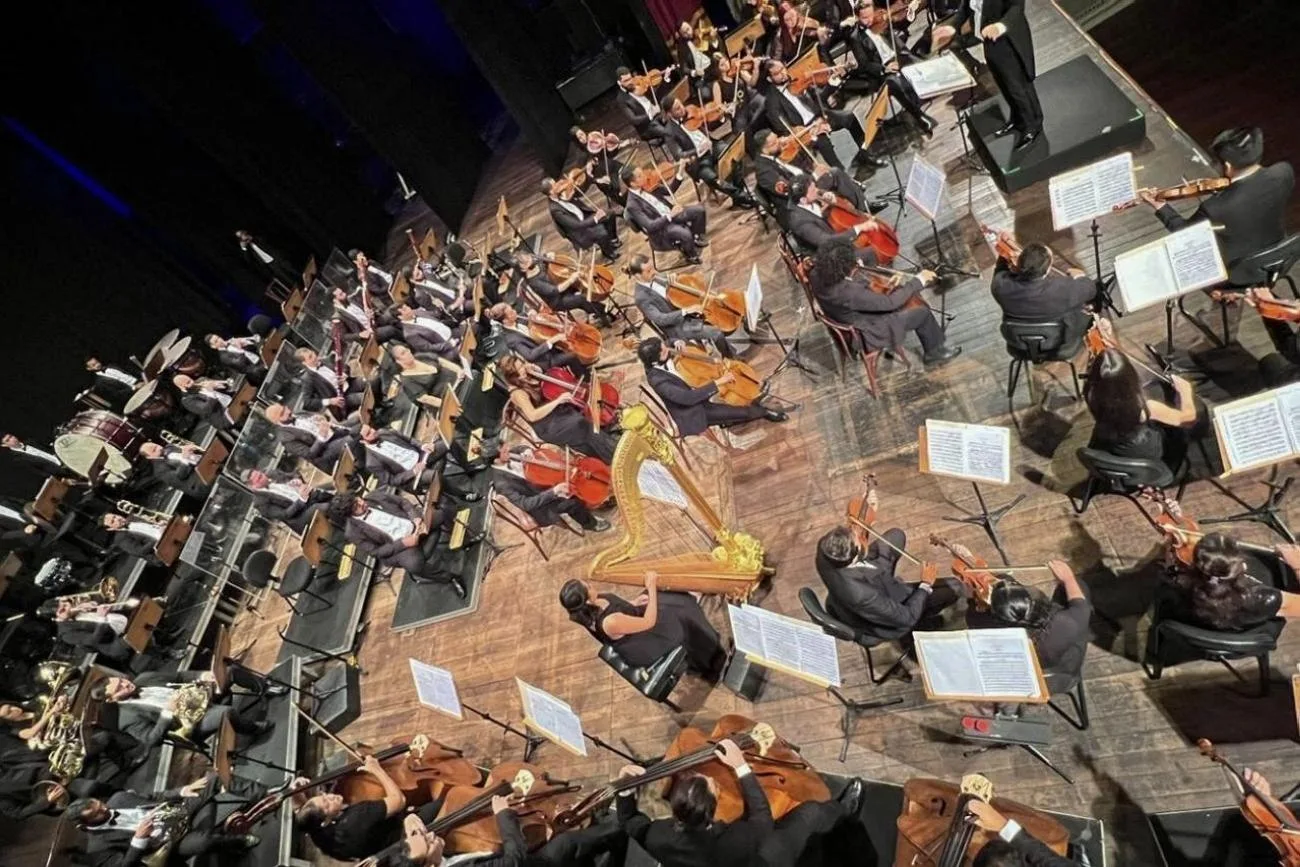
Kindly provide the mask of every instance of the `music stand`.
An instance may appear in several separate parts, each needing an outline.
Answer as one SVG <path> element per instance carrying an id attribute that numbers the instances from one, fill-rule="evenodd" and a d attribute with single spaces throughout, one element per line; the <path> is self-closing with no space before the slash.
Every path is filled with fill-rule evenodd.
<path id="1" fill-rule="evenodd" d="M 498 720 L 491 715 L 472 706 L 462 701 L 461 704 L 463 708 L 478 716 L 485 721 L 500 728 L 505 732 L 521 737 L 525 742 L 525 749 L 523 757 L 523 762 L 529 762 L 537 748 L 546 742 L 545 738 L 517 728 L 506 722 Z"/>
<path id="2" fill-rule="evenodd" d="M 350 448 L 345 446 L 338 458 L 332 474 L 332 481 L 336 492 L 340 492 L 350 490 L 356 467 L 356 462 Z"/>
<path id="3" fill-rule="evenodd" d="M 863 130 L 864 137 L 861 149 L 865 152 L 875 140 L 884 119 L 890 110 L 890 96 L 888 88 L 882 85 L 858 120 Z M 906 206 L 905 189 L 902 177 L 899 171 L 896 158 L 891 151 L 886 152 L 896 183 L 895 189 L 879 196 L 877 198 L 895 200 L 899 209 L 894 224 L 898 224 L 904 215 Z"/>
<path id="4" fill-rule="evenodd" d="M 301 289 L 295 288 L 290 295 L 281 305 L 281 312 L 286 322 L 294 322 L 303 308 L 304 304 L 304 295 Z M 308 282 L 303 285 L 310 285 Z"/>
<path id="5" fill-rule="evenodd" d="M 323 560 L 324 548 L 340 554 L 341 558 L 345 557 L 356 563 L 356 557 L 344 548 L 339 548 L 328 541 L 333 533 L 333 529 L 323 511 L 317 511 L 303 534 L 301 541 L 301 548 L 303 555 L 314 568 L 319 568 Z"/>
<path id="6" fill-rule="evenodd" d="M 751 38 L 756 43 L 764 35 L 764 28 L 761 16 L 755 16 L 726 35 L 724 39 L 724 48 L 729 57 L 737 57 L 744 47 L 746 38 Z"/>
<path id="7" fill-rule="evenodd" d="M 405 304 L 411 293 L 411 289 L 410 284 L 406 277 L 404 272 L 399 272 L 394 279 L 389 292 L 393 306 L 399 306 Z"/>
<path id="8" fill-rule="evenodd" d="M 137 653 L 144 653 L 153 632 L 160 621 L 163 613 L 163 607 L 152 597 L 145 596 L 140 598 L 136 608 L 132 611 L 123 636 L 124 643 Z"/>
<path id="9" fill-rule="evenodd" d="M 58 513 L 71 487 L 67 481 L 54 477 L 49 477 L 45 481 L 32 505 L 33 514 L 52 524 L 58 522 Z M 105 453 L 101 448 L 101 454 Z"/>
<path id="10" fill-rule="evenodd" d="M 169 567 L 174 565 L 192 531 L 192 527 L 188 516 L 173 516 L 165 528 L 154 548 L 154 556 L 164 565 Z"/>
<path id="11" fill-rule="evenodd" d="M 213 741 L 212 766 L 217 778 L 225 788 L 229 789 L 233 775 L 231 758 L 235 750 L 235 735 L 228 716 L 222 718 L 218 731 Z"/>
<path id="12" fill-rule="evenodd" d="M 229 448 L 219 439 L 214 438 L 202 455 L 194 471 L 196 476 L 205 484 L 212 484 L 218 476 L 224 462 L 229 455 Z"/>
<path id="13" fill-rule="evenodd" d="M 377 400 L 372 386 L 368 384 L 363 395 L 361 404 L 358 409 L 358 417 L 362 424 L 373 426 L 373 413 Z"/>
<path id="14" fill-rule="evenodd" d="M 265 339 L 261 345 L 259 352 L 260 357 L 264 366 L 270 367 L 274 360 L 275 356 L 283 342 L 284 338 L 284 334 L 282 330 L 277 330 L 270 333 Z"/>
<path id="15" fill-rule="evenodd" d="M 507 203 L 504 194 L 500 198 L 496 214 L 499 234 L 504 235 L 506 225 L 510 228 L 519 243 L 535 256 L 539 255 L 539 251 L 535 249 L 511 219 Z M 486 258 L 483 265 L 487 266 Z"/>
<path id="16" fill-rule="evenodd" d="M 233 423 L 237 425 L 244 419 L 248 408 L 255 398 L 257 393 L 257 387 L 248 382 L 244 382 L 227 408 L 226 413 Z"/>

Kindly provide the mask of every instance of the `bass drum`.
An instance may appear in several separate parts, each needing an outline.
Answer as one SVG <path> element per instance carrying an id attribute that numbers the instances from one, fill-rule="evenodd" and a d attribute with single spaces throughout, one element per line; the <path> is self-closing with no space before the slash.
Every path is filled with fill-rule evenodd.
<path id="1" fill-rule="evenodd" d="M 131 422 L 113 413 L 102 410 L 92 410 L 78 414 L 62 428 L 53 445 L 56 455 L 69 469 L 87 478 L 101 450 L 106 452 L 104 469 L 112 479 L 119 480 L 129 475 L 140 447 L 148 438 Z"/>

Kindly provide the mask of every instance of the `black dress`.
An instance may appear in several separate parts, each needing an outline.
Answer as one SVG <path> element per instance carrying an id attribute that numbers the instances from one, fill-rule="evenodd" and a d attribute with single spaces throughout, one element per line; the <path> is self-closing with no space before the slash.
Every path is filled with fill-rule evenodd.
<path id="1" fill-rule="evenodd" d="M 600 594 L 609 604 L 597 617 L 595 629 L 598 638 L 604 643 L 612 645 L 623 658 L 633 665 L 640 667 L 652 665 L 677 646 L 686 646 L 689 668 L 699 673 L 716 673 L 725 655 L 718 635 L 693 597 L 686 593 L 659 591 L 658 596 L 658 616 L 655 626 L 649 631 L 628 635 L 616 640 L 610 638 L 603 628 L 604 619 L 615 613 L 639 617 L 645 614 L 646 605 L 634 605 L 615 595 Z"/>
<path id="2" fill-rule="evenodd" d="M 602 431 L 593 431 L 591 422 L 576 406 L 563 404 L 556 407 L 550 414 L 531 425 L 537 436 L 545 443 L 569 447 L 598 458 L 607 463 L 611 463 L 618 440 L 618 436 Z M 530 398 L 536 406 L 541 396 L 529 394 Z"/>

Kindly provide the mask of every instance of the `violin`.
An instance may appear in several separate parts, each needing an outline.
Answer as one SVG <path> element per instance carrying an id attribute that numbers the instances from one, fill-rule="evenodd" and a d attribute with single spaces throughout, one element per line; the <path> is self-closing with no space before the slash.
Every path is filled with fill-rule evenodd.
<path id="1" fill-rule="evenodd" d="M 671 76 L 672 71 L 676 69 L 676 65 L 671 65 L 663 69 L 648 69 L 642 75 L 632 75 L 632 88 L 634 93 L 639 96 L 643 96 L 652 89 L 661 85 Z"/>
<path id="2" fill-rule="evenodd" d="M 1300 302 L 1284 299 L 1259 297 L 1249 293 L 1231 292 L 1215 290 L 1210 293 L 1213 300 L 1229 303 L 1245 302 L 1253 306 L 1262 318 L 1287 322 L 1300 323 Z"/>
<path id="3" fill-rule="evenodd" d="M 1013 273 L 1019 273 L 1019 260 L 1024 248 L 1015 237 L 1008 232 L 999 231 L 981 222 L 980 227 L 981 232 L 991 244 L 997 257 L 1005 261 Z M 1049 270 L 1061 276 L 1069 276 L 1069 274 L 1054 263 Z M 1064 257 L 1058 257 L 1064 261 Z"/>
<path id="4" fill-rule="evenodd" d="M 561 808 L 553 802 L 554 798 L 578 791 L 580 787 L 552 779 L 537 766 L 521 762 L 506 762 L 493 767 L 482 786 L 455 786 L 446 791 L 439 817 L 427 828 L 445 840 L 447 853 L 498 851 L 503 845 L 496 822 L 491 813 L 491 801 L 494 796 L 513 796 L 516 803 L 515 810 L 527 847 L 533 849 L 545 843 L 554 834 L 553 817 Z"/>
<path id="5" fill-rule="evenodd" d="M 933 779 L 913 778 L 904 784 L 904 805 L 897 820 L 898 838 L 894 864 L 912 867 L 960 867 L 971 859 L 996 835 L 978 828 L 970 817 L 966 805 L 973 799 L 984 800 L 1004 816 L 1015 821 L 1029 834 L 1061 856 L 1066 856 L 1070 835 L 1065 827 L 1049 816 L 1023 804 L 993 796 L 992 787 L 988 780 L 976 774 L 963 778 L 961 785 Z"/>
<path id="6" fill-rule="evenodd" d="M 865 549 L 870 543 L 869 529 L 874 525 L 877 515 L 877 505 L 873 493 L 877 487 L 877 480 L 874 473 L 866 473 L 862 479 L 864 487 L 861 495 L 853 498 L 849 501 L 846 511 L 849 527 L 859 547 Z"/>
<path id="7" fill-rule="evenodd" d="M 835 80 L 841 78 L 847 70 L 847 64 L 837 64 L 829 66 L 822 67 L 791 74 L 789 89 L 797 94 L 802 94 L 810 87 L 816 86 L 820 87 L 835 83 Z"/>
<path id="8" fill-rule="evenodd" d="M 688 346 L 679 350 L 672 350 L 671 354 L 674 359 L 674 369 L 680 378 L 693 388 L 702 387 L 717 380 L 727 373 L 735 375 L 732 381 L 718 386 L 718 398 L 721 403 L 733 406 L 749 406 L 762 395 L 763 381 L 750 365 L 736 359 L 721 359 L 713 357 L 704 349 Z"/>
<path id="9" fill-rule="evenodd" d="M 675 180 L 680 179 L 681 170 L 687 160 L 683 159 L 675 163 L 671 161 L 666 161 L 659 164 L 643 168 L 642 180 L 644 189 L 648 191 L 662 186 L 671 193 L 672 189 L 668 183 L 669 179 Z"/>
<path id="10" fill-rule="evenodd" d="M 1300 822 L 1285 805 L 1273 798 L 1265 795 L 1228 761 L 1220 755 L 1209 740 L 1199 739 L 1197 744 L 1201 754 L 1224 767 L 1241 799 L 1239 807 L 1247 822 L 1274 846 L 1278 854 L 1280 867 L 1300 867 Z"/>
<path id="11" fill-rule="evenodd" d="M 743 322 L 747 310 L 743 291 L 732 289 L 712 289 L 712 276 L 707 284 L 701 275 L 689 274 L 666 278 L 666 296 L 668 301 L 679 309 L 700 305 L 702 319 L 727 334 L 734 332 Z"/>
<path id="12" fill-rule="evenodd" d="M 537 487 L 550 489 L 560 484 L 567 484 L 572 494 L 590 509 L 597 508 L 608 500 L 611 492 L 610 467 L 598 458 L 574 453 L 566 447 L 562 450 L 557 446 L 543 445 L 533 450 L 532 454 L 523 459 L 524 478 Z"/>
<path id="13" fill-rule="evenodd" d="M 779 157 L 783 162 L 792 163 L 797 159 L 800 153 L 808 153 L 808 147 L 813 139 L 829 131 L 829 127 L 823 119 L 817 119 L 807 126 L 796 126 L 789 130 L 789 134 L 785 137 Z"/>
<path id="14" fill-rule="evenodd" d="M 835 232 L 847 231 L 860 224 L 871 220 L 873 227 L 856 235 L 855 246 L 861 249 L 870 249 L 874 251 L 879 265 L 888 267 L 893 262 L 900 250 L 900 242 L 894 228 L 884 221 L 858 211 L 844 197 L 834 196 L 833 201 L 824 208 L 824 217 Z"/>
<path id="15" fill-rule="evenodd" d="M 990 569 L 987 561 L 963 549 L 940 535 L 931 533 L 928 539 L 931 545 L 946 550 L 953 557 L 951 568 L 955 577 L 968 588 L 978 607 L 987 610 L 989 606 L 993 588 L 1003 580 L 1011 580 L 997 577 Z"/>
<path id="16" fill-rule="evenodd" d="M 563 320 L 546 307 L 541 312 L 528 314 L 529 334 L 535 340 L 542 342 L 559 335 L 559 345 L 567 351 L 572 353 L 585 365 L 590 366 L 598 359 L 602 348 L 602 337 L 598 329 L 589 324 Z"/>
<path id="17" fill-rule="evenodd" d="M 1193 568 L 1197 543 L 1206 535 L 1195 520 L 1185 514 L 1177 500 L 1158 488 L 1144 488 L 1137 496 L 1155 503 L 1161 509 L 1153 521 L 1168 537 L 1170 556 L 1182 567 Z M 1276 549 L 1237 540 L 1237 546 L 1242 549 L 1265 555 L 1276 555 Z"/>
<path id="18" fill-rule="evenodd" d="M 899 287 L 905 278 L 910 278 L 916 276 L 909 273 L 892 269 L 858 264 L 854 269 L 854 273 L 860 270 L 866 272 L 869 277 L 868 287 L 871 291 L 883 295 L 889 295 Z M 927 302 L 917 293 L 902 304 L 902 309 L 910 309 L 929 306 Z"/>
<path id="19" fill-rule="evenodd" d="M 591 398 L 589 384 L 577 378 L 568 368 L 554 367 L 535 377 L 541 381 L 540 389 L 543 397 L 548 402 L 564 395 L 570 396 L 573 402 L 582 406 L 587 417 L 603 427 L 611 426 L 617 418 L 621 399 L 618 389 L 611 383 L 593 378 L 598 383 L 597 404 L 594 412 L 591 406 Z"/>
<path id="20" fill-rule="evenodd" d="M 1093 314 L 1093 324 L 1085 334 L 1084 342 L 1091 360 L 1107 350 L 1114 350 L 1124 355 L 1130 362 L 1144 370 L 1160 381 L 1173 385 L 1173 380 L 1171 376 L 1151 367 L 1135 354 L 1122 348 L 1108 321 L 1104 320 L 1097 314 Z"/>
<path id="21" fill-rule="evenodd" d="M 1190 181 L 1184 180 L 1181 184 L 1163 188 L 1145 188 L 1139 191 L 1151 194 L 1158 202 L 1167 202 L 1199 197 L 1219 192 L 1229 187 L 1232 182 L 1229 178 L 1220 177 L 1194 180 Z M 1113 210 L 1120 211 L 1136 206 L 1143 201 L 1139 198 L 1132 201 L 1115 206 Z"/>
<path id="22" fill-rule="evenodd" d="M 689 130 L 697 131 L 702 127 L 706 127 L 720 123 L 726 111 L 726 106 L 719 102 L 709 102 L 701 106 L 692 104 L 686 106 L 686 117 L 682 125 Z"/>

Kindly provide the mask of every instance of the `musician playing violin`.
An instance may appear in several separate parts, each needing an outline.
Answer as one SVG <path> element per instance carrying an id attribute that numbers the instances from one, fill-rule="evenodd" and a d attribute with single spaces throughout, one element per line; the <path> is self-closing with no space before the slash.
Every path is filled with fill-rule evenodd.
<path id="1" fill-rule="evenodd" d="M 685 167 L 688 174 L 697 181 L 701 181 L 714 190 L 730 198 L 732 208 L 753 208 L 757 204 L 747 190 L 737 184 L 734 176 L 740 173 L 739 161 L 735 164 L 732 178 L 719 178 L 715 148 L 720 147 L 709 136 L 705 130 L 693 130 L 686 127 L 687 110 L 681 99 L 674 99 L 668 110 L 668 118 L 665 125 L 668 134 L 664 143 L 673 160 L 686 160 Z"/>
<path id="2" fill-rule="evenodd" d="M 1198 208 L 1190 217 L 1183 217 L 1169 204 L 1161 202 L 1151 190 L 1138 191 L 1141 198 L 1155 210 L 1157 216 L 1171 232 L 1203 220 L 1208 220 L 1216 227 L 1215 235 L 1228 271 L 1230 285 L 1251 286 L 1266 283 L 1270 276 L 1260 268 L 1240 268 L 1241 260 L 1276 244 L 1286 236 L 1286 213 L 1295 182 L 1292 166 L 1284 161 L 1265 167 L 1262 163 L 1264 141 L 1262 131 L 1256 127 L 1241 127 L 1223 131 L 1212 141 L 1211 150 L 1221 165 L 1223 176 L 1230 180 L 1229 187 L 1202 199 Z"/>
<path id="3" fill-rule="evenodd" d="M 608 135 L 599 131 L 588 132 L 574 125 L 570 131 L 578 145 L 579 152 L 576 163 L 583 168 L 589 183 L 594 183 L 605 195 L 609 202 L 622 205 L 627 195 L 618 176 L 625 164 L 618 158 L 618 151 L 624 146 L 633 142 L 624 141 L 612 146 L 608 143 Z M 571 165 L 566 162 L 566 168 Z"/>
<path id="4" fill-rule="evenodd" d="M 561 311 L 582 310 L 595 320 L 594 324 L 602 327 L 609 324 L 610 319 L 603 304 L 586 298 L 583 281 L 586 269 L 578 268 L 558 284 L 552 282 L 543 266 L 531 252 L 521 249 L 515 253 L 515 262 L 528 288 L 552 309 Z"/>
<path id="5" fill-rule="evenodd" d="M 711 97 L 713 102 L 724 106 L 729 113 L 732 106 L 741 106 L 749 102 L 758 83 L 758 75 L 754 64 L 742 65 L 736 60 L 724 54 L 719 53 L 714 55 L 709 77 Z"/>
<path id="6" fill-rule="evenodd" d="M 868 200 L 861 186 L 842 168 L 831 167 L 819 161 L 811 164 L 801 155 L 792 162 L 781 160 L 781 154 L 789 139 L 765 129 L 757 132 L 753 138 L 759 154 L 754 163 L 757 185 L 775 202 L 788 205 L 798 200 L 791 200 L 791 185 L 795 179 L 812 175 L 818 190 L 831 192 L 845 199 L 857 210 L 874 214 L 885 209 L 889 204 L 882 200 Z"/>
<path id="7" fill-rule="evenodd" d="M 593 431 L 591 423 L 570 392 L 565 392 L 553 400 L 547 401 L 542 397 L 538 375 L 542 372 L 540 368 L 513 355 L 500 360 L 498 368 L 510 394 L 509 401 L 514 410 L 528 423 L 542 442 L 568 447 L 599 458 L 606 463 L 611 463 L 618 439 L 614 433 L 603 430 Z"/>
<path id="8" fill-rule="evenodd" d="M 1292 321 L 1261 314 L 1261 320 L 1273 344 L 1275 351 L 1261 358 L 1258 363 L 1261 376 L 1266 384 L 1271 388 L 1300 380 L 1300 335 Z M 1247 290 L 1241 297 L 1245 303 L 1258 309 L 1261 302 L 1277 304 L 1281 309 L 1295 303 L 1276 298 L 1268 287 L 1255 287 Z M 1297 305 L 1295 321 L 1300 322 L 1300 305 Z"/>
<path id="9" fill-rule="evenodd" d="M 540 529 L 557 524 L 567 515 L 583 529 L 592 532 L 603 532 L 610 529 L 611 523 L 596 515 L 570 491 L 567 483 L 558 484 L 550 488 L 540 488 L 525 478 L 523 463 L 533 452 L 532 447 L 516 447 L 502 452 L 493 468 L 493 490 L 529 516 Z"/>
<path id="10" fill-rule="evenodd" d="M 542 193 L 548 198 L 548 210 L 560 234 L 583 250 L 597 245 L 608 262 L 616 261 L 621 244 L 615 224 L 615 216 L 588 204 L 580 198 L 574 198 L 572 185 L 562 184 L 550 178 L 544 178 L 541 184 Z"/>
<path id="11" fill-rule="evenodd" d="M 705 236 L 707 228 L 707 214 L 704 207 L 698 204 L 683 206 L 675 201 L 669 191 L 667 201 L 649 187 L 645 171 L 641 167 L 627 166 L 619 176 L 628 189 L 627 202 L 624 214 L 658 249 L 677 249 L 687 261 L 693 264 L 700 264 L 699 249 L 709 246 Z M 663 136 L 668 135 L 666 128 Z"/>
<path id="12" fill-rule="evenodd" d="M 962 347 L 948 345 L 943 331 L 930 308 L 919 299 L 922 288 L 934 283 L 936 275 L 927 269 L 901 280 L 899 284 L 886 293 L 875 291 L 871 285 L 871 277 L 859 267 L 860 251 L 844 238 L 833 238 L 818 249 L 810 279 L 813 292 L 828 317 L 856 328 L 871 349 L 889 349 L 901 346 L 907 332 L 914 331 L 922 346 L 924 362 L 928 365 L 944 364 L 960 355 Z"/>
<path id="13" fill-rule="evenodd" d="M 972 798 L 967 803 L 966 808 L 975 824 L 980 828 L 996 836 L 983 846 L 976 855 L 971 867 L 1074 867 L 1077 862 L 1057 854 L 1046 845 L 1021 827 L 1019 823 L 1002 815 L 996 808 L 978 798 Z"/>
<path id="14" fill-rule="evenodd" d="M 643 92 L 638 92 L 636 81 L 630 69 L 621 67 L 616 70 L 618 88 L 617 101 L 619 105 L 639 136 L 644 140 L 662 138 L 665 133 L 663 122 L 663 113 L 656 94 L 647 89 Z M 664 73 L 663 86 L 668 86 L 671 75 L 671 69 Z"/>
<path id="15" fill-rule="evenodd" d="M 652 337 L 641 342 L 636 352 L 645 369 L 648 382 L 665 405 L 681 435 L 686 436 L 698 434 L 713 426 L 727 427 L 761 419 L 776 422 L 788 421 L 786 413 L 765 407 L 758 401 L 742 406 L 734 406 L 712 401 L 720 387 L 733 380 L 737 374 L 725 372 L 716 381 L 697 387 L 689 386 L 675 371 L 672 360 L 673 352 L 660 338 Z"/>
<path id="16" fill-rule="evenodd" d="M 814 104 L 790 89 L 791 77 L 785 64 L 778 60 L 769 59 L 764 66 L 771 87 L 767 95 L 766 109 L 770 128 L 777 131 L 788 132 L 798 127 L 805 127 L 819 119 L 825 122 L 831 130 L 847 129 L 860 148 L 865 140 L 865 134 L 858 119 L 849 111 L 826 108 Z M 816 136 L 812 146 L 830 166 L 845 168 L 837 156 L 829 135 Z M 856 161 L 875 168 L 883 167 L 887 162 L 860 150 Z"/>
<path id="17" fill-rule="evenodd" d="M 858 5 L 853 23 L 842 32 L 856 62 L 855 66 L 846 73 L 843 88 L 846 92 L 864 92 L 875 93 L 883 85 L 888 88 L 891 95 L 917 123 L 926 137 L 931 137 L 938 123 L 924 111 L 920 98 L 911 82 L 900 71 L 906 51 L 896 52 L 892 44 L 872 29 L 879 19 L 888 17 L 888 12 L 876 8 L 869 3 Z"/>
<path id="18" fill-rule="evenodd" d="M 1054 272 L 1055 257 L 1050 248 L 1040 243 L 1026 244 L 1015 263 L 1000 257 L 996 264 L 991 284 L 993 298 L 1002 309 L 1004 320 L 1018 320 L 1024 322 L 1059 322 L 1064 326 L 1063 346 L 1078 344 L 1094 320 L 1084 306 L 1093 302 L 1097 293 L 1096 285 L 1080 268 L 1068 267 L 1065 274 Z M 1008 234 L 1002 233 L 1004 240 L 1014 243 Z"/>
<path id="19" fill-rule="evenodd" d="M 1182 617 L 1212 629 L 1237 631 L 1257 626 L 1279 617 L 1290 619 L 1300 617 L 1300 583 L 1296 580 L 1300 567 L 1300 545 L 1282 544 L 1274 546 L 1274 555 L 1252 549 L 1248 550 L 1231 537 L 1222 533 L 1207 533 L 1195 543 L 1191 565 L 1185 566 L 1174 557 L 1170 556 L 1172 584 L 1181 596 Z M 1175 528 L 1167 528 L 1167 539 L 1171 547 L 1187 542 Z"/>

